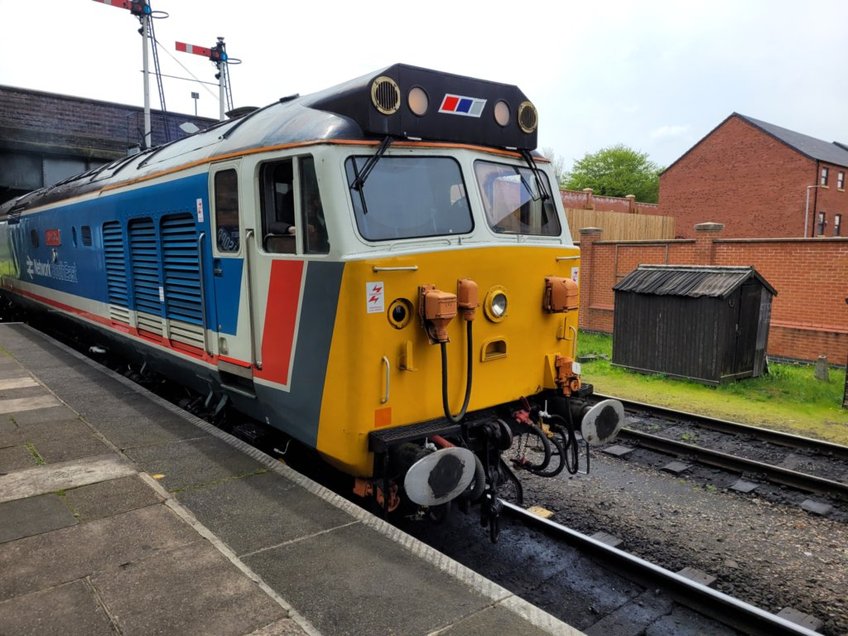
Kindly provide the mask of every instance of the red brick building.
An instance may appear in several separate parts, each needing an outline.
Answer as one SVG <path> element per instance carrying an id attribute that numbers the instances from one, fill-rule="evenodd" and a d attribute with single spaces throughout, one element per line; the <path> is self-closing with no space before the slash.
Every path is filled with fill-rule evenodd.
<path id="1" fill-rule="evenodd" d="M 739 114 L 733 113 L 666 169 L 660 176 L 658 213 L 675 218 L 679 238 L 694 238 L 693 228 L 696 224 L 710 221 L 724 223 L 724 237 L 794 238 L 848 235 L 848 193 L 845 188 L 848 177 L 848 144 L 824 141 Z"/>

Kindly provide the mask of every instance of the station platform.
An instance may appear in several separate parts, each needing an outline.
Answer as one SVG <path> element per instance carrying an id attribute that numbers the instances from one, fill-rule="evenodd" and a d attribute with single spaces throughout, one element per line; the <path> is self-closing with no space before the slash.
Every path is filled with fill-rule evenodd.
<path id="1" fill-rule="evenodd" d="M 380 635 L 389 634 L 577 634 L 581 633 L 308 479 L 278 461 L 171 404 L 24 324 L 0 324 L 0 634 L 222 634 L 267 636 L 310 634 Z"/>

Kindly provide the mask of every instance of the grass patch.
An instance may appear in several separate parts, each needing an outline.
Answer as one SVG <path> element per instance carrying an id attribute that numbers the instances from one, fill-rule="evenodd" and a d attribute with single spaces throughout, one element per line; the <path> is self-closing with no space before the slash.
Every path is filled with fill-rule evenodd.
<path id="1" fill-rule="evenodd" d="M 593 384 L 596 392 L 685 411 L 786 431 L 848 445 L 848 410 L 841 408 L 845 379 L 845 369 L 830 369 L 828 382 L 815 380 L 814 365 L 770 363 L 768 375 L 723 384 L 717 387 L 706 386 L 692 381 L 672 378 L 658 374 L 650 375 L 629 371 L 612 365 L 612 336 L 581 332 L 578 341 L 578 356 L 593 354 L 597 357 L 582 364 L 583 381 Z"/>
<path id="2" fill-rule="evenodd" d="M 47 463 L 44 459 L 40 454 L 33 443 L 26 443 L 25 447 L 32 457 L 37 465 L 44 465 Z"/>

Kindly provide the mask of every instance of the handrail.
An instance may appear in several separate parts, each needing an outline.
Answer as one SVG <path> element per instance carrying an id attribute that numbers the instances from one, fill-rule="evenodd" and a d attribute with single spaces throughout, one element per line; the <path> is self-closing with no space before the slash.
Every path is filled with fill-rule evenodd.
<path id="1" fill-rule="evenodd" d="M 253 228 L 246 230 L 245 257 L 245 261 L 247 288 L 247 301 L 249 313 L 249 319 L 251 359 L 252 364 L 258 369 L 262 369 L 262 361 L 257 359 L 256 350 L 255 335 L 254 313 L 251 277 L 250 239 L 256 234 Z"/>
<path id="2" fill-rule="evenodd" d="M 381 404 L 385 404 L 389 401 L 390 393 L 390 362 L 387 356 L 382 356 L 382 362 L 385 367 L 385 391 L 383 396 L 381 399 Z"/>
<path id="3" fill-rule="evenodd" d="M 205 284 L 205 272 L 203 252 L 203 241 L 205 237 L 205 232 L 201 232 L 197 239 L 200 286 L 201 304 L 201 315 L 203 331 L 203 341 L 205 353 L 209 354 L 211 353 L 208 347 L 207 333 L 208 327 Z"/>

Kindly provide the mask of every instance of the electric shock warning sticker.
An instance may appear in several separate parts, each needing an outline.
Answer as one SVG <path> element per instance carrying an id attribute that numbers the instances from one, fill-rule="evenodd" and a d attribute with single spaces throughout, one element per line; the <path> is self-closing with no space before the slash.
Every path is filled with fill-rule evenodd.
<path id="1" fill-rule="evenodd" d="M 367 313 L 382 313 L 384 310 L 384 286 L 382 282 L 368 282 L 366 285 L 366 301 Z"/>

